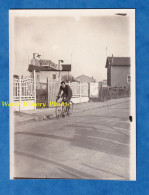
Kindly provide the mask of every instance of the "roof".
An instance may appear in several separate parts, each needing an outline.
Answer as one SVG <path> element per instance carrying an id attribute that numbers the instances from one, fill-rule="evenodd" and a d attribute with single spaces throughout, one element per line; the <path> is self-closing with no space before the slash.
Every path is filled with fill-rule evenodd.
<path id="1" fill-rule="evenodd" d="M 79 78 L 84 77 L 92 79 L 94 78 L 84 75 L 79 75 L 81 76 L 76 77 L 76 79 Z"/>
<path id="2" fill-rule="evenodd" d="M 47 66 L 40 66 L 32 65 L 30 64 L 28 68 L 28 71 L 31 72 L 34 70 L 38 71 L 36 72 L 45 71 L 60 71 L 58 70 L 57 70 L 51 67 Z M 71 64 L 62 64 L 62 71 L 71 71 Z"/>
<path id="3" fill-rule="evenodd" d="M 80 79 L 78 80 L 84 79 L 88 79 L 93 81 L 97 81 L 93 78 L 85 75 L 81 75 L 75 78 L 77 80 Z"/>
<path id="4" fill-rule="evenodd" d="M 106 66 L 105 66 L 107 69 L 108 65 L 117 65 L 128 66 L 132 65 L 130 63 L 130 57 L 107 57 Z"/>

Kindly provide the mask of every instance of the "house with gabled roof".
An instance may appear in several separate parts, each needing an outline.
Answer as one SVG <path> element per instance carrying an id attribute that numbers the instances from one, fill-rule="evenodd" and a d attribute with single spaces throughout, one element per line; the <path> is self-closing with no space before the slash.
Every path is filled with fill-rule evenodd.
<path id="1" fill-rule="evenodd" d="M 90 77 L 86 75 L 81 75 L 77 77 L 76 76 L 75 80 L 82 83 L 89 83 L 96 82 L 96 80 L 92 77 Z"/>
<path id="2" fill-rule="evenodd" d="M 122 87 L 130 85 L 131 80 L 130 69 L 131 64 L 130 59 L 130 57 L 113 57 L 113 54 L 112 57 L 107 57 L 106 64 L 105 68 L 107 68 L 107 85 L 113 87 Z"/>

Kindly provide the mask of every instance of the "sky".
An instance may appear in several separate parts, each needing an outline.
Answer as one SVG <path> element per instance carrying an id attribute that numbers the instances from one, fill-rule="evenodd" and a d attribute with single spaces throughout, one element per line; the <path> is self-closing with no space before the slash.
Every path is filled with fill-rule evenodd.
<path id="1" fill-rule="evenodd" d="M 98 81 L 101 81 L 107 77 L 107 72 L 105 67 L 106 61 L 107 56 L 111 56 L 120 57 L 129 57 L 130 55 L 129 34 L 130 36 L 129 27 L 129 16 L 120 16 L 116 15 L 110 16 L 95 15 L 91 16 L 80 15 L 72 16 L 67 15 L 63 16 L 49 15 L 51 16 L 16 16 L 14 22 L 14 54 L 15 58 L 14 73 L 18 75 L 28 75 L 28 65 L 34 53 L 38 53 L 41 55 L 41 59 L 48 59 L 54 62 L 54 63 L 58 63 L 58 60 L 63 60 L 65 64 L 72 64 L 72 68 L 71 75 L 75 77 L 79 76 L 83 74 L 88 76 L 93 77 Z"/>

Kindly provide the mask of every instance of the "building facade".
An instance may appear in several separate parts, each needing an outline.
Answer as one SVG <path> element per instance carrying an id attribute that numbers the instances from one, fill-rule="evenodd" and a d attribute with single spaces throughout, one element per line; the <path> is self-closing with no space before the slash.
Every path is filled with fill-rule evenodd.
<path id="1" fill-rule="evenodd" d="M 113 87 L 122 87 L 130 85 L 130 81 L 131 77 L 130 72 L 130 65 L 131 67 L 130 58 L 128 57 L 115 57 L 111 56 L 113 57 L 107 57 L 106 65 L 107 71 L 107 85 Z"/>
<path id="2" fill-rule="evenodd" d="M 59 70 L 53 67 L 51 67 L 47 65 L 46 66 L 42 65 L 37 66 L 35 65 L 30 64 L 28 68 L 29 73 L 30 71 L 30 76 L 33 77 L 33 72 L 35 69 L 36 73 L 36 77 L 37 87 L 38 89 L 38 84 L 41 83 L 47 83 L 47 79 L 54 82 L 55 81 L 61 81 L 62 76 L 67 75 L 69 78 L 69 74 L 71 70 L 71 65 L 69 64 L 62 64 L 62 66 L 61 70 Z"/>

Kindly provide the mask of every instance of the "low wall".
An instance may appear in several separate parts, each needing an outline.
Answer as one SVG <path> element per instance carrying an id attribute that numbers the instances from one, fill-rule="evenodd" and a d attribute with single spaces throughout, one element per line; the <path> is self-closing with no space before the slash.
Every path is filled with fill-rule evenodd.
<path id="1" fill-rule="evenodd" d="M 14 111 L 27 110 L 34 110 L 35 108 L 34 104 L 34 100 L 30 100 L 28 101 L 24 101 L 18 102 L 20 101 L 14 101 L 15 104 L 12 106 L 10 107 L 14 107 L 13 108 Z"/>
<path id="2" fill-rule="evenodd" d="M 82 98 L 78 97 L 72 97 L 71 101 L 75 104 L 80 103 L 84 103 L 89 101 L 89 97 L 80 97 Z"/>
<path id="3" fill-rule="evenodd" d="M 13 111 L 18 111 L 33 110 L 35 109 L 34 100 L 30 100 L 28 101 L 24 101 L 18 102 L 20 101 L 14 101 L 14 105 L 10 107 L 12 108 L 10 109 L 13 109 Z M 78 97 L 74 97 L 70 100 L 75 104 L 80 103 L 84 103 L 89 101 L 89 98 L 87 97 L 80 97 L 82 98 Z"/>

